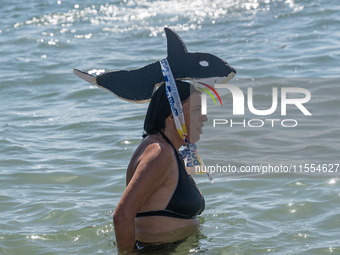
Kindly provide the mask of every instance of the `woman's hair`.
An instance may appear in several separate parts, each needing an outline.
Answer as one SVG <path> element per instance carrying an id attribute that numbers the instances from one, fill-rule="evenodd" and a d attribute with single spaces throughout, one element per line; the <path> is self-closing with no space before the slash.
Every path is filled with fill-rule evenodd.
<path id="1" fill-rule="evenodd" d="M 153 94 L 147 111 L 144 123 L 144 130 L 143 139 L 150 134 L 154 134 L 164 130 L 165 126 L 165 120 L 171 113 L 171 111 L 168 99 L 166 95 L 165 84 L 162 84 Z M 198 92 L 193 85 L 187 82 L 180 81 L 176 81 L 176 84 L 178 91 L 182 104 L 183 104 L 185 100 L 189 98 L 189 96 L 195 92 Z"/>

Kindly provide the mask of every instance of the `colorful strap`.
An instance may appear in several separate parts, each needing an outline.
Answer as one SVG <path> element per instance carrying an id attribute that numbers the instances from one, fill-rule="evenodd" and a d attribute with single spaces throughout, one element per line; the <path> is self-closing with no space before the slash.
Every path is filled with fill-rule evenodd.
<path id="1" fill-rule="evenodd" d="M 170 105 L 171 110 L 175 123 L 177 131 L 183 140 L 184 145 L 184 149 L 180 150 L 179 154 L 184 161 L 186 168 L 194 167 L 199 166 L 204 166 L 203 162 L 199 156 L 196 145 L 188 142 L 188 138 L 182 106 L 182 104 L 178 92 L 175 81 L 172 74 L 169 63 L 166 58 L 161 60 L 160 61 L 161 68 L 165 80 L 166 92 L 167 97 Z M 208 179 L 213 183 L 213 180 L 207 170 Z"/>

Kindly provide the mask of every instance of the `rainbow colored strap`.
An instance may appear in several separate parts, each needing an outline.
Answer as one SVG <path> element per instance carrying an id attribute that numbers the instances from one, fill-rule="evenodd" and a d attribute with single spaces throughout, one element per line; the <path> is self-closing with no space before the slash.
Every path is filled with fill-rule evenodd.
<path id="1" fill-rule="evenodd" d="M 184 161 L 186 168 L 189 168 L 199 166 L 204 166 L 203 162 L 199 156 L 196 145 L 188 142 L 188 138 L 182 106 L 182 104 L 178 92 L 174 78 L 172 74 L 170 66 L 166 58 L 159 61 L 161 66 L 162 72 L 165 80 L 166 92 L 167 97 L 170 105 L 171 110 L 175 123 L 177 131 L 183 140 L 184 144 L 184 149 L 180 150 L 179 154 Z M 211 183 L 213 183 L 213 180 L 207 170 L 206 172 Z"/>

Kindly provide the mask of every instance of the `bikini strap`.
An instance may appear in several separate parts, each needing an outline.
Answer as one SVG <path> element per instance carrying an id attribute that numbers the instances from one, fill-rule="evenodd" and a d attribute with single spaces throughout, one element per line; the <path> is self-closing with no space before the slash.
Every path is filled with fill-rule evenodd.
<path id="1" fill-rule="evenodd" d="M 185 170 L 185 164 L 183 160 L 180 156 L 178 152 L 173 145 L 169 139 L 159 130 L 158 132 L 162 135 L 163 139 L 171 145 L 175 153 L 177 160 L 181 160 L 180 161 L 183 165 Z"/>
<path id="2" fill-rule="evenodd" d="M 165 141 L 166 141 L 174 148 L 173 144 L 171 142 L 163 133 L 164 132 L 158 131 L 162 136 Z"/>

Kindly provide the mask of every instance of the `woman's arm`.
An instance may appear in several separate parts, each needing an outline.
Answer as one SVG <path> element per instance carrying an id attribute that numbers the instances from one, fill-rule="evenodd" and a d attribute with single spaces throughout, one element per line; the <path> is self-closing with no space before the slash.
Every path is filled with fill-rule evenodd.
<path id="1" fill-rule="evenodd" d="M 117 245 L 119 250 L 132 250 L 135 244 L 135 226 L 134 222 L 136 214 L 149 198 L 165 181 L 170 173 L 169 168 L 174 159 L 173 149 L 167 144 L 154 143 L 147 146 L 146 148 L 139 158 L 136 170 L 125 191 L 114 213 L 113 219 Z"/>

